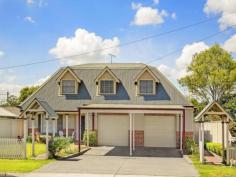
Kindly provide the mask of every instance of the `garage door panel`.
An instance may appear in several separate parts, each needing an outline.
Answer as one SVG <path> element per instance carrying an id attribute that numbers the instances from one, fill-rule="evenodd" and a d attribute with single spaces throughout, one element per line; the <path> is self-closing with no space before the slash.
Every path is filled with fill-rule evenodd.
<path id="1" fill-rule="evenodd" d="M 128 138 L 129 122 L 128 115 L 99 115 L 98 118 L 98 145 L 123 146 L 128 146 Z"/>
<path id="2" fill-rule="evenodd" d="M 144 136 L 144 145 L 148 147 L 176 147 L 176 140 L 175 117 L 173 116 L 145 116 L 144 127 L 145 131 Z"/>

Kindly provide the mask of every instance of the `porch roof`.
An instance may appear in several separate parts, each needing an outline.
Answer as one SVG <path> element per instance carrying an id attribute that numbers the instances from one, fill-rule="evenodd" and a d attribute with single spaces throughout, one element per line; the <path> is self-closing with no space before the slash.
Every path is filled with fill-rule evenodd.
<path id="1" fill-rule="evenodd" d="M 182 114 L 184 109 L 184 106 L 180 105 L 137 105 L 119 104 L 91 104 L 87 105 L 83 105 L 80 109 L 82 113 L 90 112 L 105 113 L 144 113 L 163 114 Z"/>
<path id="2" fill-rule="evenodd" d="M 57 118 L 57 114 L 56 113 L 49 105 L 46 101 L 38 99 L 37 97 L 36 99 L 37 101 L 44 110 L 48 113 L 49 117 L 53 118 Z"/>
<path id="3" fill-rule="evenodd" d="M 169 109 L 167 110 L 172 109 L 174 110 L 179 109 L 183 109 L 185 108 L 181 105 L 137 105 L 121 104 L 87 104 L 89 105 L 84 105 L 79 108 L 86 109 L 164 109 L 162 110 Z"/>

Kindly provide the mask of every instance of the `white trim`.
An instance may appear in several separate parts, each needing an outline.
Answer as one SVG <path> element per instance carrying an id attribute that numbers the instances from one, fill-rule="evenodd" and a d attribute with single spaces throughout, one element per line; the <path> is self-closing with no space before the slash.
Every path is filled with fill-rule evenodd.
<path id="1" fill-rule="evenodd" d="M 67 66 L 61 74 L 56 80 L 58 82 L 60 82 L 65 74 L 68 72 L 73 76 L 75 80 L 79 83 L 81 82 L 80 78 L 73 72 L 69 66 Z"/>
<path id="2" fill-rule="evenodd" d="M 60 90 L 59 91 L 60 95 L 58 96 L 67 95 L 72 95 L 77 94 L 78 90 L 78 84 L 75 80 L 69 79 L 61 79 L 60 86 Z M 74 93 L 63 93 L 63 83 L 62 85 L 63 81 L 74 81 Z"/>
<path id="3" fill-rule="evenodd" d="M 98 82 L 102 76 L 103 76 L 105 72 L 107 72 L 113 77 L 115 81 L 119 83 L 120 81 L 118 77 L 111 71 L 109 67 L 106 66 L 100 74 L 96 77 L 95 82 Z"/>

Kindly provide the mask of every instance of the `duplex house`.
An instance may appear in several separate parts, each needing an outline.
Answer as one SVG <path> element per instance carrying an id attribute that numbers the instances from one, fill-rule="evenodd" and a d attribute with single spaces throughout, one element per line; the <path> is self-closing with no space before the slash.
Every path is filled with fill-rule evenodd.
<path id="1" fill-rule="evenodd" d="M 96 64 L 86 64 L 61 68 L 34 93 L 25 101 L 20 105 L 21 109 L 21 118 L 25 118 L 25 125 L 29 128 L 25 131 L 25 135 L 31 132 L 50 133 L 54 136 L 60 131 L 66 136 L 75 135 L 76 140 L 81 142 L 84 131 L 95 131 L 97 136 L 97 145 L 120 146 L 126 146 L 163 147 L 182 148 L 186 137 L 193 137 L 193 107 L 169 80 L 155 67 L 139 63 L 118 63 L 114 64 L 100 63 Z"/>

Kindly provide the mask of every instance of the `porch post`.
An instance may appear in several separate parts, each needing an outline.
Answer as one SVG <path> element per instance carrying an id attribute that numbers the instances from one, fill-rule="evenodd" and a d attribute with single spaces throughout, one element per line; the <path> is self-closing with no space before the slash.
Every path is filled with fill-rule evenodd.
<path id="1" fill-rule="evenodd" d="M 225 143 L 225 130 L 224 123 L 225 121 L 223 117 L 222 122 L 222 150 L 223 162 L 225 160 L 224 157 Z"/>
<path id="2" fill-rule="evenodd" d="M 200 122 L 199 135 L 199 140 L 200 138 L 199 143 L 199 147 L 200 161 L 202 163 L 204 163 L 204 122 L 202 121 Z"/>
<path id="3" fill-rule="evenodd" d="M 24 142 L 26 142 L 28 134 L 27 129 L 28 131 L 28 119 L 25 115 L 24 120 Z"/>
<path id="4" fill-rule="evenodd" d="M 35 121 L 35 116 L 36 115 L 32 114 L 31 121 L 32 136 L 32 155 L 34 158 L 35 154 L 35 126 L 34 119 Z"/>
<path id="5" fill-rule="evenodd" d="M 79 107 L 78 110 L 78 116 L 76 120 L 77 120 L 76 123 L 77 126 L 75 127 L 77 127 L 76 132 L 76 140 L 78 143 L 78 151 L 79 153 L 81 149 L 80 144 L 81 140 L 80 142 L 80 126 L 81 128 L 80 124 L 80 120 L 81 112 Z"/>
<path id="6" fill-rule="evenodd" d="M 46 123 L 46 157 L 48 158 L 49 157 L 49 153 L 48 149 L 49 141 L 48 132 L 49 124 L 48 126 L 49 122 L 48 124 L 49 118 L 48 116 L 45 117 Z"/>
<path id="7" fill-rule="evenodd" d="M 87 137 L 86 140 L 87 138 L 87 147 L 89 147 L 89 114 L 87 111 L 86 116 L 86 124 L 87 128 L 85 129 L 87 129 L 86 133 Z"/>
<path id="8" fill-rule="evenodd" d="M 132 136 L 133 140 L 133 152 L 135 149 L 135 121 L 134 114 L 132 114 L 133 123 L 132 121 L 133 125 L 133 132 L 132 130 L 133 134 L 133 138 Z"/>
<path id="9" fill-rule="evenodd" d="M 28 119 L 27 115 L 24 114 L 24 141 L 25 145 L 24 148 L 25 148 L 24 155 L 25 160 L 27 157 L 27 143 L 28 129 Z"/>
<path id="10" fill-rule="evenodd" d="M 130 121 L 128 122 L 130 122 L 129 135 L 129 144 L 130 152 L 130 156 L 132 156 L 132 113 L 129 113 L 129 117 Z"/>
<path id="11" fill-rule="evenodd" d="M 53 137 L 55 137 L 55 132 L 56 126 L 55 128 L 56 124 L 56 119 L 54 118 L 52 119 L 53 123 L 52 121 L 53 125 Z"/>
<path id="12" fill-rule="evenodd" d="M 66 114 L 66 138 L 68 138 L 68 114 Z"/>
<path id="13" fill-rule="evenodd" d="M 180 149 L 182 152 L 183 148 L 183 137 L 182 139 L 183 132 L 182 134 L 183 130 L 183 120 L 182 122 L 183 118 L 183 115 L 182 114 L 179 115 L 180 117 L 179 116 L 180 120 Z"/>
<path id="14" fill-rule="evenodd" d="M 228 166 L 230 162 L 229 161 L 229 118 L 226 119 L 228 119 L 226 123 L 225 121 L 226 129 L 226 133 L 225 131 L 226 137 L 225 136 L 226 139 L 226 163 Z"/>

